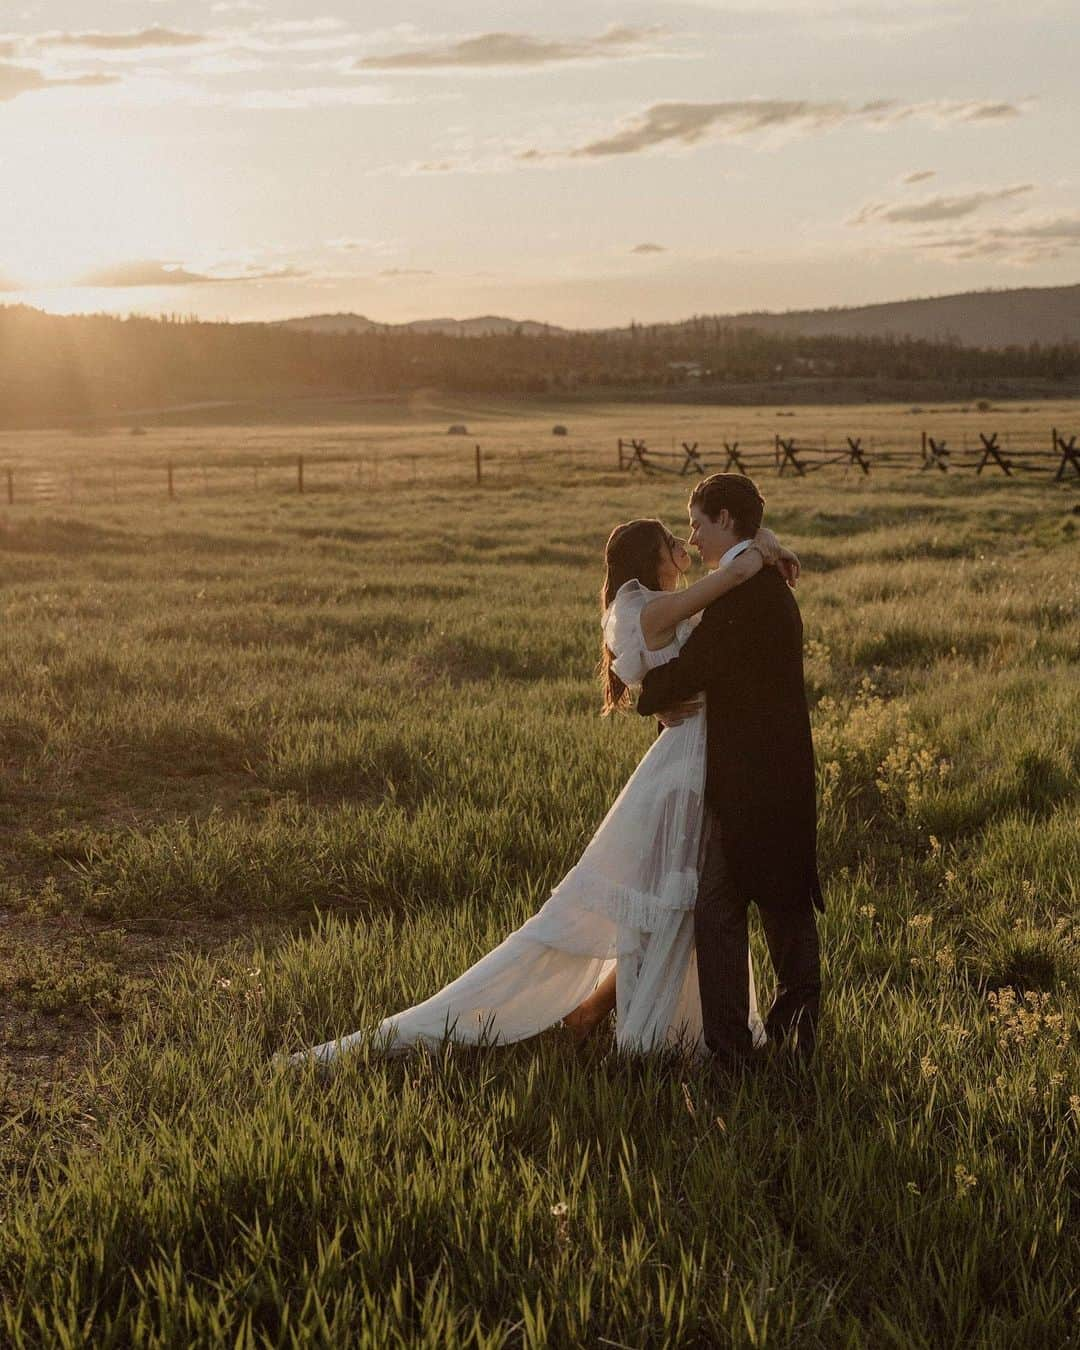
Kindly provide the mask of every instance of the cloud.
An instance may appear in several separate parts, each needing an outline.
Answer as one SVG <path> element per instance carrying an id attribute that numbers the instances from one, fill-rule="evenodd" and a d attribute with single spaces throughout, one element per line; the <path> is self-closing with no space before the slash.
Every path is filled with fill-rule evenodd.
<path id="1" fill-rule="evenodd" d="M 1026 183 L 995 190 L 979 190 L 951 196 L 941 195 L 909 203 L 874 203 L 863 207 L 849 223 L 862 224 L 874 221 L 905 224 L 927 223 L 955 219 L 969 215 L 985 207 L 1023 195 L 1034 190 L 1034 184 Z"/>
<path id="2" fill-rule="evenodd" d="M 899 105 L 892 101 L 879 101 L 884 113 L 878 120 L 895 123 L 915 118 L 926 117 L 942 123 L 957 122 L 985 122 L 1005 120 L 1020 116 L 1026 111 L 1027 99 L 1018 103 L 982 100 L 930 100 L 908 105 Z"/>
<path id="3" fill-rule="evenodd" d="M 905 185 L 917 183 L 932 178 L 936 175 L 936 171 L 930 170 L 921 170 L 912 172 L 901 178 L 901 183 Z"/>
<path id="4" fill-rule="evenodd" d="M 668 250 L 663 246 L 653 243 L 646 242 L 637 245 L 630 250 L 632 254 L 641 255 L 664 253 Z"/>
<path id="5" fill-rule="evenodd" d="M 264 31 L 272 33 L 290 34 L 338 31 L 346 27 L 346 21 L 336 17 L 322 17 L 318 18 L 295 20 L 277 20 L 263 24 Z"/>
<path id="6" fill-rule="evenodd" d="M 476 171 L 481 173 L 485 167 L 478 162 L 474 163 L 450 159 L 423 161 L 408 167 L 405 172 L 409 174 L 433 174 Z"/>
<path id="7" fill-rule="evenodd" d="M 1015 104 L 1008 102 L 978 102 L 958 105 L 954 115 L 959 120 L 972 121 L 995 120 L 1012 118 L 1020 115 L 1020 108 Z"/>
<path id="8" fill-rule="evenodd" d="M 302 278 L 309 274 L 291 265 L 269 268 L 246 267 L 231 274 L 214 274 L 194 272 L 177 263 L 158 260 L 137 260 L 110 265 L 84 275 L 75 284 L 81 287 L 103 288 L 182 286 Z"/>
<path id="9" fill-rule="evenodd" d="M 325 247 L 336 251 L 345 252 L 362 251 L 368 253 L 385 253 L 390 250 L 386 241 L 360 237 L 339 237 L 325 241 Z"/>
<path id="10" fill-rule="evenodd" d="M 8 101 L 27 93 L 33 93 L 61 87 L 95 87 L 117 83 L 118 77 L 103 74 L 87 75 L 70 78 L 48 78 L 35 68 L 18 65 L 0 63 L 0 102 Z"/>
<path id="11" fill-rule="evenodd" d="M 121 263 L 95 270 L 79 278 L 77 285 L 97 288 L 194 285 L 210 283 L 216 278 L 189 271 L 177 264 L 148 260 Z"/>
<path id="12" fill-rule="evenodd" d="M 1008 225 L 987 227 L 979 230 L 940 235 L 919 236 L 914 242 L 915 247 L 955 261 L 983 260 L 989 258 L 1016 265 L 1028 265 L 1055 260 L 1080 247 L 1080 211 L 1053 216 L 1032 216 Z"/>
<path id="13" fill-rule="evenodd" d="M 544 66 L 583 60 L 617 59 L 640 54 L 649 48 L 650 41 L 665 30 L 656 26 L 641 28 L 614 26 L 598 36 L 575 39 L 550 39 L 522 33 L 490 32 L 446 44 L 401 50 L 383 55 L 360 58 L 355 63 L 355 69 L 387 72 L 452 69 L 456 70 L 497 69 Z"/>
<path id="14" fill-rule="evenodd" d="M 653 105 L 612 135 L 588 142 L 568 152 L 575 158 L 593 158 L 632 154 L 666 144 L 694 146 L 711 134 L 724 139 L 786 127 L 798 127 L 805 130 L 835 125 L 849 117 L 843 103 L 812 103 L 805 100 L 745 100 L 714 103 L 662 103 Z"/>
<path id="15" fill-rule="evenodd" d="M 432 276 L 436 274 L 430 269 L 406 268 L 399 268 L 395 267 L 381 270 L 378 276 L 388 278 L 415 276 Z"/>
<path id="16" fill-rule="evenodd" d="M 119 51 L 152 48 L 185 47 L 200 44 L 208 39 L 203 35 L 158 27 L 153 27 L 136 31 L 112 33 L 95 32 L 42 34 L 35 39 L 36 45 L 43 47 L 72 47 Z"/>
<path id="17" fill-rule="evenodd" d="M 548 151 L 532 148 L 517 153 L 516 159 L 525 162 L 556 158 L 597 158 L 640 153 L 661 146 L 694 146 L 708 139 L 734 139 L 757 133 L 794 132 L 805 133 L 850 124 L 884 127 L 918 117 L 944 122 L 989 120 L 1021 113 L 1019 105 L 946 100 L 904 105 L 890 99 L 879 99 L 853 106 L 839 100 L 825 101 L 766 99 L 750 99 L 715 102 L 665 102 L 651 105 L 610 134 L 569 149 Z"/>

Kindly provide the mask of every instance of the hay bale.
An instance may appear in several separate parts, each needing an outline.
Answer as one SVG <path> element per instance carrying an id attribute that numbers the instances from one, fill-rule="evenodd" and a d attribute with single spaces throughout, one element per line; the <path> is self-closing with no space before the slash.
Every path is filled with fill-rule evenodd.
<path id="1" fill-rule="evenodd" d="M 552 429 L 552 434 L 556 436 L 568 436 L 568 430 L 566 426 L 559 424 L 555 424 Z"/>
<path id="2" fill-rule="evenodd" d="M 448 428 L 447 435 L 468 435 L 468 428 L 463 424 L 453 424 Z"/>

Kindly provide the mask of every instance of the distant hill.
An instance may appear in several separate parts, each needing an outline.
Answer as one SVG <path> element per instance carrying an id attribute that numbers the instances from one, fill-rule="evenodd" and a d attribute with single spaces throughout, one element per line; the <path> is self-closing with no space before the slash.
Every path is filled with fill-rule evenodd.
<path id="1" fill-rule="evenodd" d="M 973 292 L 855 307 L 710 315 L 671 324 L 644 325 L 650 332 L 700 329 L 703 324 L 709 327 L 752 329 L 768 335 L 812 336 L 889 337 L 956 342 L 969 347 L 999 348 L 1080 341 L 1080 285 Z M 280 321 L 272 326 L 324 333 L 416 332 L 460 336 L 504 335 L 518 331 L 530 336 L 568 334 L 571 330 L 535 321 L 489 315 L 461 320 L 445 317 L 386 325 L 357 314 L 312 315 Z M 630 336 L 639 326 L 635 326 L 603 331 Z"/>
<path id="2" fill-rule="evenodd" d="M 313 332 L 334 334 L 379 332 L 440 334 L 458 337 L 504 335 L 518 331 L 527 336 L 556 335 L 570 331 L 554 325 L 529 320 L 521 321 L 501 316 L 481 316 L 462 320 L 446 317 L 411 321 L 398 324 L 376 322 L 364 316 L 348 313 L 314 315 L 278 321 L 271 326 Z"/>
<path id="3" fill-rule="evenodd" d="M 935 341 L 956 341 L 965 346 L 997 348 L 1080 341 L 1080 285 L 973 292 L 855 307 L 780 312 L 754 312 L 715 317 L 725 326 L 751 328 L 763 333 L 798 336 L 906 337 Z"/>

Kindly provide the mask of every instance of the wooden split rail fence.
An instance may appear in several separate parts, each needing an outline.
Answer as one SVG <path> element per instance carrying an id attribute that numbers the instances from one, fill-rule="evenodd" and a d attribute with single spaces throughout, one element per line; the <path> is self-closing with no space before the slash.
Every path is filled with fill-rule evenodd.
<path id="1" fill-rule="evenodd" d="M 602 467 L 595 450 L 582 447 L 565 451 L 504 444 L 488 451 L 476 443 L 466 456 L 447 458 L 422 453 L 290 456 L 239 462 L 156 463 L 132 467 L 68 465 L 43 470 L 32 464 L 0 467 L 0 504 L 40 504 L 159 496 L 175 499 L 197 493 L 272 490 L 299 493 L 418 482 L 420 477 L 477 484 L 533 470 L 547 476 L 561 468 L 594 473 Z M 1080 433 L 1066 436 L 1053 427 L 1049 449 L 1003 447 L 998 433 L 979 433 L 979 448 L 971 452 L 966 443 L 957 456 L 944 438 L 923 432 L 916 448 L 866 446 L 862 437 L 847 436 L 842 448 L 775 434 L 772 441 L 749 446 L 736 439 L 720 441 L 720 449 L 706 450 L 698 440 L 683 440 L 679 449 L 653 450 L 639 437 L 617 439 L 619 471 L 698 478 L 717 470 L 801 477 L 835 466 L 865 476 L 883 469 L 949 474 L 970 469 L 979 477 L 985 470 L 1011 478 L 1020 472 L 1051 474 L 1054 480 L 1080 484 Z"/>
<path id="2" fill-rule="evenodd" d="M 775 434 L 771 448 L 746 449 L 737 439 L 721 442 L 722 450 L 702 451 L 699 441 L 681 441 L 681 451 L 653 451 L 642 438 L 618 438 L 617 447 L 619 471 L 682 476 L 732 471 L 745 473 L 770 469 L 780 476 L 790 475 L 801 477 L 835 465 L 869 476 L 872 469 L 949 472 L 971 468 L 980 477 L 985 469 L 997 470 L 1009 478 L 1018 472 L 1053 474 L 1054 481 L 1080 479 L 1080 448 L 1077 434 L 1067 438 L 1052 427 L 1049 449 L 1030 448 L 1014 450 L 1000 446 L 999 433 L 979 433 L 979 447 L 971 452 L 966 445 L 959 456 L 954 455 L 946 440 L 923 431 L 918 448 L 867 449 L 860 436 L 846 436 L 844 448 L 800 444 L 795 437 Z"/>

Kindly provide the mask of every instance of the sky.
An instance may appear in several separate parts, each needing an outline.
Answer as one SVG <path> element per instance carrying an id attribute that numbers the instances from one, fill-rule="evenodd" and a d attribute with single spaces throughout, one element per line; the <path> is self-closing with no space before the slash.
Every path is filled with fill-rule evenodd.
<path id="1" fill-rule="evenodd" d="M 172 313 L 241 321 L 352 311 L 382 322 L 495 313 L 580 328 L 676 319 L 694 314 L 858 304 L 959 291 L 1080 282 L 1080 16 L 1072 0 L 653 0 L 435 1 L 346 0 L 4 0 L 0 20 L 0 304 L 27 303 L 52 312 Z"/>

